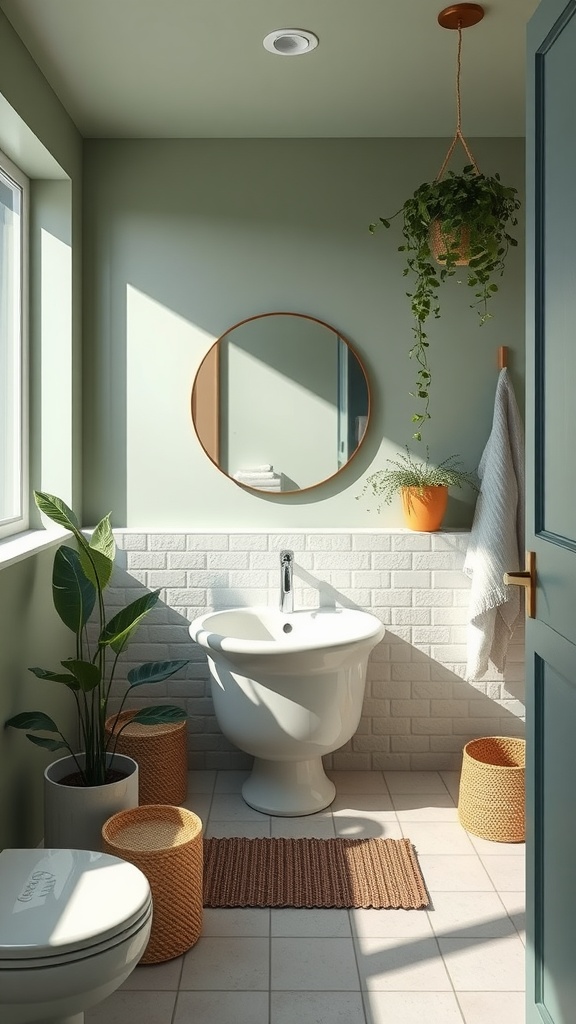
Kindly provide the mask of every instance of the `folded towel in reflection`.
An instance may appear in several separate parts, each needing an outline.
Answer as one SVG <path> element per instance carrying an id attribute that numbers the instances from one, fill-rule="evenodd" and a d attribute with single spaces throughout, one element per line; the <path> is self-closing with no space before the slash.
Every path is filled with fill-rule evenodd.
<path id="1" fill-rule="evenodd" d="M 277 476 L 274 472 L 264 473 L 260 473 L 243 471 L 239 471 L 234 474 L 235 479 L 247 482 L 262 482 L 274 480 Z"/>
<path id="2" fill-rule="evenodd" d="M 500 673 L 504 670 L 508 645 L 520 612 L 520 588 L 503 584 L 503 573 L 520 569 L 524 550 L 524 445 L 522 424 L 507 367 L 500 371 L 496 393 L 492 430 L 479 464 L 478 473 L 481 483 L 463 571 L 471 578 L 468 632 L 468 653 L 466 676 L 468 680 L 478 679 L 486 673 L 490 660 Z"/>
<path id="3" fill-rule="evenodd" d="M 234 479 L 247 486 L 265 490 L 282 490 L 282 480 L 281 475 L 272 471 L 259 472 L 244 470 L 239 470 L 234 475 Z"/>

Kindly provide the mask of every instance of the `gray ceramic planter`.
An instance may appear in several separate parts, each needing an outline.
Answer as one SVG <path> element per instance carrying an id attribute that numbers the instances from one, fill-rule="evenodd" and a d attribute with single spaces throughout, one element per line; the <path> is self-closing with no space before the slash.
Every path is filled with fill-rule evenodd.
<path id="1" fill-rule="evenodd" d="M 44 773 L 44 846 L 50 848 L 82 849 L 100 851 L 102 846 L 101 829 L 105 821 L 118 811 L 138 807 L 138 766 L 136 761 L 126 755 L 113 754 L 112 766 L 127 775 L 115 782 L 99 786 L 83 787 L 64 785 L 60 781 L 76 770 L 76 765 L 72 756 L 67 756 L 56 761 L 47 767 Z M 85 755 L 77 754 L 77 760 L 82 767 Z"/>

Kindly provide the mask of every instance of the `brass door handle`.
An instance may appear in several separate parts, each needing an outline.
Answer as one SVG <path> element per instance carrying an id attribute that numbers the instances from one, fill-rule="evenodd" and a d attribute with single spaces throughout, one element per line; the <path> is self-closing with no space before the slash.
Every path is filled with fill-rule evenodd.
<path id="1" fill-rule="evenodd" d="M 503 576 L 504 584 L 521 586 L 526 589 L 526 614 L 528 617 L 535 618 L 536 612 L 536 577 L 535 552 L 526 552 L 525 561 L 525 570 L 506 573 Z"/>

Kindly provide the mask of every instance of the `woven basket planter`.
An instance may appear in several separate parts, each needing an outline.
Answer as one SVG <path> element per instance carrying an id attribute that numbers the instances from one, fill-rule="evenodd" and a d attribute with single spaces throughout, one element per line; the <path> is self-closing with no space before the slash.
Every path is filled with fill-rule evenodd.
<path id="1" fill-rule="evenodd" d="M 122 712 L 117 719 L 115 715 L 108 718 L 105 724 L 107 738 L 124 726 L 116 742 L 116 751 L 134 759 L 139 764 L 139 804 L 183 804 L 187 795 L 187 754 L 186 721 L 149 726 L 140 724 L 126 725 L 137 711 L 130 709 Z"/>
<path id="2" fill-rule="evenodd" d="M 103 850 L 139 867 L 149 881 L 153 903 L 153 917 L 150 939 L 140 963 L 144 964 L 157 963 L 180 956 L 195 944 L 201 933 L 203 913 L 203 848 L 202 823 L 199 817 L 189 810 L 171 805 L 145 805 L 131 810 L 119 812 L 108 819 L 102 828 Z"/>
<path id="3" fill-rule="evenodd" d="M 459 793 L 458 814 L 460 822 L 466 830 L 479 837 L 500 842 L 522 842 L 525 838 L 525 739 L 495 736 L 475 739 L 465 744 Z"/>
<path id="4" fill-rule="evenodd" d="M 454 233 L 443 234 L 442 225 L 438 219 L 433 219 L 430 224 L 429 239 L 430 249 L 435 260 L 441 265 L 445 264 L 446 260 L 439 258 L 448 251 L 449 251 L 454 243 Z M 459 256 L 454 262 L 454 266 L 468 266 L 470 261 L 469 254 L 470 232 L 469 227 L 463 226 L 460 233 Z"/>

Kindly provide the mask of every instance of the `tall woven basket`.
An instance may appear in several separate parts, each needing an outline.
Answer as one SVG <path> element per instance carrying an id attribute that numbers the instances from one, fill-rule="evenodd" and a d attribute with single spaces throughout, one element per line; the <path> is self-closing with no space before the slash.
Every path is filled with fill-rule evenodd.
<path id="1" fill-rule="evenodd" d="M 186 721 L 153 725 L 127 724 L 137 711 L 132 709 L 109 717 L 105 724 L 107 738 L 121 730 L 116 742 L 116 750 L 133 758 L 139 764 L 139 804 L 158 804 L 162 803 L 183 804 L 187 795 L 187 762 Z"/>
<path id="2" fill-rule="evenodd" d="M 130 862 L 140 868 L 149 881 L 153 904 L 153 917 L 150 939 L 140 963 L 144 964 L 157 963 L 177 957 L 193 946 L 200 936 L 203 916 L 203 846 L 202 823 L 199 817 L 189 810 L 172 805 L 146 805 L 117 813 L 107 820 L 102 829 L 103 851 Z"/>
<path id="3" fill-rule="evenodd" d="M 463 750 L 463 760 L 459 791 L 458 814 L 460 822 L 466 830 L 479 837 L 500 842 L 520 842 L 525 840 L 525 739 L 495 736 L 475 739 L 467 743 Z"/>

